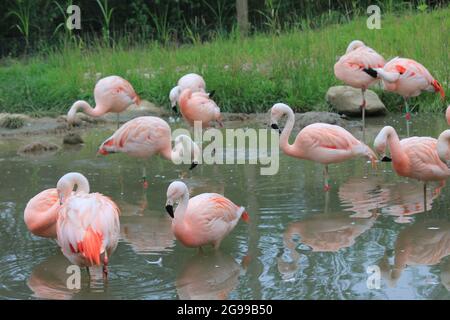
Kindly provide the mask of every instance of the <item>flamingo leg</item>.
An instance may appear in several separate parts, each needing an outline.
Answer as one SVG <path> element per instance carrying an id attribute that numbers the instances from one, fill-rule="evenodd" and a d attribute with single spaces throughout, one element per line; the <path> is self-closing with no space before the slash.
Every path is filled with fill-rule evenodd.
<path id="1" fill-rule="evenodd" d="M 146 172 L 146 168 L 144 164 L 143 168 L 142 177 L 142 181 L 143 189 L 147 189 L 148 188 L 148 184 Z"/>
<path id="2" fill-rule="evenodd" d="M 91 278 L 89 267 L 86 267 L 86 270 L 89 278 Z"/>
<path id="3" fill-rule="evenodd" d="M 410 123 L 411 115 L 408 102 L 406 97 L 404 98 L 405 110 L 405 115 L 407 131 L 407 137 L 411 136 L 410 135 Z"/>
<path id="4" fill-rule="evenodd" d="M 324 168 L 324 191 L 327 192 L 330 190 L 329 181 L 329 176 L 328 165 L 325 165 Z"/>
<path id="5" fill-rule="evenodd" d="M 428 184 L 424 183 L 424 212 L 427 212 L 427 185 Z"/>
<path id="6" fill-rule="evenodd" d="M 119 128 L 120 124 L 120 118 L 119 120 L 120 117 L 118 112 L 116 117 L 117 125 L 117 130 Z"/>
<path id="7" fill-rule="evenodd" d="M 108 277 L 108 260 L 107 253 L 105 250 L 104 257 L 103 272 L 103 276 L 106 281 Z"/>
<path id="8" fill-rule="evenodd" d="M 365 144 L 365 112 L 366 102 L 365 93 L 366 89 L 363 88 L 361 91 L 362 91 L 362 103 L 360 107 L 361 107 L 362 117 L 362 125 L 363 141 Z"/>

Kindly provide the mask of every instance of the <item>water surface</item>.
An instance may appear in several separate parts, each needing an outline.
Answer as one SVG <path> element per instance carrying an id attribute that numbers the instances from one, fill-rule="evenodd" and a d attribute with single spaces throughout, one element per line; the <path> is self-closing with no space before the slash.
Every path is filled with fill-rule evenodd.
<path id="1" fill-rule="evenodd" d="M 331 190 L 327 197 L 322 190 L 322 166 L 281 155 L 279 173 L 274 176 L 261 176 L 259 165 L 201 165 L 189 174 L 186 166 L 178 166 L 157 157 L 144 162 L 133 160 L 124 155 L 95 156 L 97 146 L 111 133 L 109 128 L 83 134 L 86 144 L 78 148 L 66 148 L 55 154 L 34 158 L 27 158 L 17 155 L 16 149 L 24 143 L 23 139 L 0 141 L 0 298 L 5 299 L 218 299 L 450 299 L 450 246 L 449 187 L 432 184 L 428 190 L 428 204 L 425 213 L 422 183 L 395 176 L 389 163 L 383 163 L 374 171 L 363 159 L 330 166 Z M 33 236 L 27 230 L 23 221 L 23 211 L 28 200 L 43 189 L 54 187 L 58 179 L 68 171 L 79 171 L 89 178 L 92 191 L 98 191 L 113 198 L 121 208 L 121 240 L 110 262 L 109 282 L 89 280 L 84 270 L 81 290 L 66 289 L 66 269 L 69 264 L 54 241 Z M 166 190 L 171 181 L 182 177 L 194 195 L 204 192 L 219 192 L 246 208 L 250 215 L 250 224 L 240 222 L 216 253 L 208 248 L 204 254 L 184 247 L 174 239 L 170 229 L 170 219 L 164 210 Z M 413 119 L 412 134 L 436 136 L 447 127 L 441 116 L 422 115 Z M 385 123 L 400 128 L 400 135 L 404 134 L 404 122 L 397 116 L 370 120 L 369 142 Z M 367 267 L 377 265 L 381 272 L 381 288 L 369 290 L 366 283 L 368 278 Z M 139 179 L 144 163 L 149 177 L 149 188 L 143 191 Z M 42 139 L 59 142 L 62 137 L 42 136 L 27 139 Z"/>

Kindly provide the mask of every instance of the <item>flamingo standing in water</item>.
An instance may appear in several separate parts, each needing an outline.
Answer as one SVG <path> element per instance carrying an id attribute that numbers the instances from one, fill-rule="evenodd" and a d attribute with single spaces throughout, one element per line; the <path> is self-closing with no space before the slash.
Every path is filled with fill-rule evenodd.
<path id="1" fill-rule="evenodd" d="M 362 95 L 362 102 L 361 107 L 363 127 L 363 141 L 365 141 L 365 111 L 366 103 L 365 92 L 369 86 L 378 81 L 365 72 L 364 69 L 373 68 L 381 68 L 385 65 L 385 61 L 383 57 L 371 48 L 366 46 L 362 41 L 356 40 L 350 43 L 346 51 L 346 54 L 341 57 L 334 67 L 334 72 L 336 77 L 352 87 L 361 89 Z"/>
<path id="2" fill-rule="evenodd" d="M 107 267 L 109 258 L 114 251 L 117 245 L 120 233 L 119 210 L 117 206 L 110 198 L 98 193 L 90 193 L 89 182 L 81 173 L 72 172 L 65 175 L 57 182 L 57 189 L 61 205 L 59 212 L 59 217 L 56 225 L 57 241 L 60 246 L 63 253 L 68 259 L 72 263 L 82 267 L 90 267 L 103 265 L 103 274 L 106 279 L 108 274 Z M 73 192 L 76 184 L 77 188 L 74 194 Z"/>
<path id="3" fill-rule="evenodd" d="M 222 240 L 232 231 L 240 219 L 248 222 L 249 216 L 244 207 L 240 207 L 236 205 L 230 200 L 221 195 L 214 193 L 204 193 L 189 199 L 189 192 L 186 184 L 180 181 L 175 181 L 170 184 L 167 190 L 167 195 L 166 210 L 172 219 L 172 230 L 176 238 L 184 245 L 188 247 L 201 247 L 209 244 L 218 249 Z M 179 203 L 174 213 L 173 207 L 174 203 Z"/>
<path id="4" fill-rule="evenodd" d="M 450 177 L 450 170 L 444 162 L 448 158 L 449 150 L 448 146 L 450 135 L 450 130 L 443 132 L 437 140 L 430 137 L 413 137 L 400 140 L 394 128 L 390 126 L 386 126 L 378 134 L 374 142 L 374 147 L 375 151 L 383 156 L 381 161 L 389 162 L 392 161 L 392 165 L 396 173 L 400 176 L 412 178 L 424 182 L 424 208 L 427 209 L 426 196 L 427 181 L 443 181 Z M 386 147 L 389 147 L 392 159 L 385 156 Z"/>
<path id="5" fill-rule="evenodd" d="M 98 117 L 110 112 L 117 113 L 117 125 L 119 128 L 119 113 L 123 112 L 133 103 L 139 106 L 140 102 L 140 99 L 131 85 L 128 81 L 118 76 L 109 76 L 99 80 L 95 86 L 94 91 L 94 97 L 96 105 L 93 109 L 86 101 L 80 100 L 76 101 L 71 107 L 67 115 L 68 124 L 73 124 L 76 118 L 76 114 L 79 109 L 81 109 L 87 114 L 94 117 Z"/>
<path id="6" fill-rule="evenodd" d="M 192 92 L 197 92 L 206 93 L 206 85 L 205 81 L 202 76 L 194 73 L 190 73 L 185 75 L 178 80 L 177 86 L 172 89 L 169 94 L 169 98 L 171 103 L 171 106 L 174 112 L 177 112 L 176 105 L 183 90 L 186 89 L 191 89 Z M 215 92 L 215 91 L 208 93 L 208 97 L 212 98 Z"/>
<path id="7" fill-rule="evenodd" d="M 439 92 L 442 98 L 446 97 L 442 86 L 430 73 L 423 65 L 411 59 L 396 57 L 390 61 L 382 68 L 367 68 L 363 70 L 375 79 L 380 77 L 383 81 L 384 89 L 390 92 L 394 92 L 402 96 L 404 99 L 407 127 L 407 134 L 409 137 L 409 123 L 411 116 L 408 101 L 409 97 L 415 97 L 421 94 L 422 91 Z"/>
<path id="8" fill-rule="evenodd" d="M 334 163 L 339 163 L 357 157 L 365 157 L 371 160 L 373 167 L 377 159 L 376 154 L 366 145 L 354 137 L 351 133 L 339 126 L 322 123 L 315 123 L 307 126 L 300 131 L 295 140 L 294 144 L 290 145 L 288 140 L 294 126 L 295 118 L 294 112 L 288 105 L 281 103 L 276 103 L 271 110 L 271 127 L 279 131 L 278 122 L 285 114 L 288 117 L 285 128 L 281 133 L 280 142 L 280 147 L 286 155 L 301 159 L 311 160 L 320 163 L 324 165 L 324 180 L 325 178 L 324 190 L 328 192 L 330 188 L 328 182 L 328 165 Z"/>
<path id="9" fill-rule="evenodd" d="M 175 148 L 172 150 L 171 135 L 171 129 L 167 122 L 160 118 L 151 116 L 144 116 L 130 120 L 123 125 L 110 137 L 103 142 L 99 148 L 98 153 L 104 155 L 121 152 L 136 158 L 147 159 L 156 154 L 160 154 L 165 158 L 173 161 L 177 163 L 188 160 L 192 162 L 190 169 L 195 168 L 199 162 L 200 152 L 198 147 L 187 135 L 179 135 L 175 140 Z M 144 189 L 148 186 L 146 178 L 145 167 L 143 168 L 143 179 Z"/>

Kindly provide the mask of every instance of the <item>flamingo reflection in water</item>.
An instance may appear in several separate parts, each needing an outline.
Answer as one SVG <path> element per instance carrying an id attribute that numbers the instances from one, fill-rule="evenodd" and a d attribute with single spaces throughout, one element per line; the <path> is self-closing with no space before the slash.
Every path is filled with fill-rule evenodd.
<path id="1" fill-rule="evenodd" d="M 387 256 L 383 257 L 379 264 L 383 276 L 387 281 L 388 285 L 392 287 L 396 286 L 404 270 L 409 266 L 418 266 L 422 265 L 431 266 L 439 264 L 444 258 L 450 255 L 450 222 L 442 219 L 435 219 L 418 222 L 402 230 L 399 234 L 395 243 L 394 258 L 394 265 L 392 266 L 389 264 Z M 446 276 L 444 273 L 444 282 Z"/>
<path id="2" fill-rule="evenodd" d="M 344 211 L 350 211 L 355 213 L 350 217 L 357 218 L 368 218 L 372 217 L 375 211 L 386 205 L 390 197 L 389 190 L 385 187 L 381 177 L 371 176 L 365 178 L 352 177 L 347 182 L 340 186 L 338 194 L 342 206 L 345 207 Z"/>
<path id="3" fill-rule="evenodd" d="M 177 276 L 176 285 L 178 295 L 180 299 L 203 300 L 221 300 L 228 299 L 230 292 L 234 290 L 238 284 L 241 271 L 246 269 L 245 258 L 243 261 L 242 266 L 237 263 L 234 258 L 227 254 L 220 251 L 213 251 L 207 255 L 200 253 L 189 259 Z"/>
<path id="4" fill-rule="evenodd" d="M 433 201 L 438 198 L 444 185 L 443 183 L 439 183 L 436 187 L 427 189 L 427 200 L 428 198 L 426 209 L 423 200 L 423 187 L 421 183 L 410 179 L 408 182 L 404 182 L 404 181 L 389 185 L 387 187 L 389 191 L 389 202 L 381 210 L 382 214 L 392 215 L 396 217 L 395 222 L 400 223 L 408 223 L 412 221 L 412 216 L 416 214 L 429 211 L 432 209 Z"/>
<path id="5" fill-rule="evenodd" d="M 290 224 L 284 233 L 283 240 L 285 249 L 289 250 L 291 261 L 289 262 L 284 261 L 283 258 L 278 258 L 278 269 L 285 279 L 290 279 L 299 267 L 298 263 L 301 256 L 296 249 L 300 243 L 309 247 L 314 252 L 336 252 L 341 249 L 353 246 L 357 238 L 371 228 L 379 215 L 374 212 L 370 218 L 353 218 L 343 211 L 338 213 L 328 213 L 316 214 L 301 221 Z"/>
<path id="6" fill-rule="evenodd" d="M 72 299 L 77 292 L 81 291 L 78 289 L 69 289 L 66 283 L 69 275 L 65 272 L 71 264 L 62 254 L 58 254 L 49 258 L 48 258 L 41 263 L 34 267 L 27 281 L 27 285 L 33 293 L 33 296 L 40 299 L 52 299 L 65 300 Z"/>
<path id="7" fill-rule="evenodd" d="M 136 204 L 121 202 L 122 213 L 120 234 L 123 241 L 130 245 L 134 252 L 138 254 L 142 254 L 159 253 L 169 251 L 175 246 L 175 238 L 171 231 L 171 219 L 157 211 L 152 212 L 148 210 L 147 194 L 144 192 L 140 201 Z M 152 263 L 160 264 L 163 261 L 161 257 Z"/>

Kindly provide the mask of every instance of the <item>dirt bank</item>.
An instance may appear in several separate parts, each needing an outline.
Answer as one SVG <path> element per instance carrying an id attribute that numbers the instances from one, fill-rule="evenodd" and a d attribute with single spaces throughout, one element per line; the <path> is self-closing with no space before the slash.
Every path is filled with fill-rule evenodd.
<path id="1" fill-rule="evenodd" d="M 11 117 L 15 118 L 20 117 L 23 121 L 22 126 L 15 129 L 0 127 L 0 138 L 4 139 L 25 137 L 29 136 L 52 135 L 64 136 L 70 132 L 81 134 L 88 130 L 100 127 L 98 126 L 115 129 L 117 118 L 116 114 L 108 114 L 102 117 L 94 118 L 88 116 L 82 113 L 78 113 L 77 117 L 78 119 L 77 123 L 71 127 L 67 123 L 65 114 L 51 119 L 51 117 L 33 118 L 26 115 L 22 115 L 0 114 L 0 118 Z M 296 114 L 296 129 L 300 129 L 309 124 L 317 122 L 324 122 L 339 125 L 349 129 L 360 126 L 360 121 L 348 120 L 335 113 L 323 112 L 307 112 L 309 113 Z M 245 113 L 223 113 L 223 120 L 227 128 L 252 127 L 260 127 L 269 125 L 270 117 L 269 113 L 243 114 Z M 125 112 L 120 115 L 120 124 L 139 116 L 157 116 L 163 118 L 170 123 L 181 120 L 168 110 L 156 107 L 153 103 L 143 102 L 140 107 L 132 106 Z"/>

